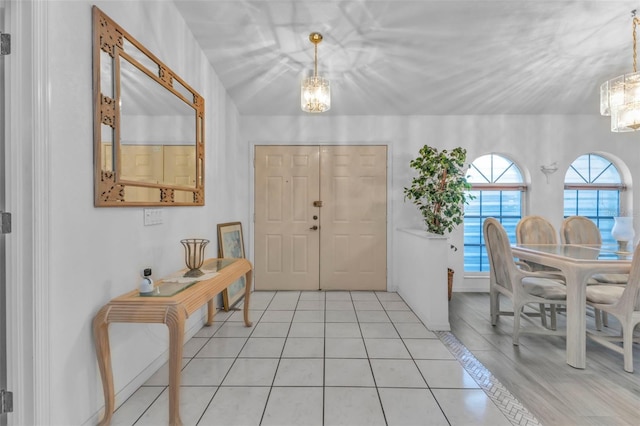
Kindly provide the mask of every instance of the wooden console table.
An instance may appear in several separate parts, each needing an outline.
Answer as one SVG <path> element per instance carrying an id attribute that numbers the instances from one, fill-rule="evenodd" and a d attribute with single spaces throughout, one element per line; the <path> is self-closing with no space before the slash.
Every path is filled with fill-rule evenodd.
<path id="1" fill-rule="evenodd" d="M 201 269 L 206 275 L 188 280 L 181 278 L 186 269 L 173 277 L 168 277 L 156 283 L 155 292 L 150 295 L 141 296 L 137 289 L 113 299 L 98 311 L 93 321 L 93 328 L 97 358 L 103 385 L 105 404 L 105 413 L 100 425 L 110 424 L 115 406 L 114 388 L 108 330 L 109 324 L 115 322 L 144 323 L 165 323 L 169 330 L 169 421 L 171 425 L 181 425 L 179 410 L 180 382 L 185 320 L 207 302 L 208 306 L 207 325 L 211 325 L 215 314 L 214 297 L 244 275 L 246 279 L 244 307 L 244 320 L 247 327 L 252 325 L 248 316 L 250 295 L 252 280 L 252 265 L 247 259 L 208 259 Z"/>

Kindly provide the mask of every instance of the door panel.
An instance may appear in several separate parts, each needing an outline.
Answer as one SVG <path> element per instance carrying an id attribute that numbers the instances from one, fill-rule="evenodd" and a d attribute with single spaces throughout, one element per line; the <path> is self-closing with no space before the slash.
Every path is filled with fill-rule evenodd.
<path id="1" fill-rule="evenodd" d="M 125 145 L 121 145 L 121 179 L 139 182 L 156 183 L 162 181 L 163 177 L 163 157 L 162 150 L 158 146 Z M 133 186 L 126 186 L 127 200 L 146 201 L 152 201 L 159 196 L 159 189 Z"/>
<path id="2" fill-rule="evenodd" d="M 321 148 L 321 196 L 324 203 L 322 208 L 320 242 L 320 285 L 323 290 L 335 289 L 346 290 L 386 290 L 386 197 L 386 169 L 387 159 L 386 146 L 329 146 Z"/>
<path id="3" fill-rule="evenodd" d="M 310 228 L 319 223 L 312 218 L 319 215 L 318 208 L 313 206 L 313 200 L 319 200 L 319 148 L 311 146 L 256 146 L 255 154 L 255 288 L 260 290 L 275 289 L 317 290 L 319 286 L 319 232 Z"/>
<path id="4" fill-rule="evenodd" d="M 167 145 L 163 147 L 163 178 L 165 182 L 183 186 L 189 186 L 195 188 L 196 184 L 196 160 L 195 151 L 192 146 Z M 174 198 L 174 202 L 193 202 L 193 194 L 185 191 L 175 191 Z"/>

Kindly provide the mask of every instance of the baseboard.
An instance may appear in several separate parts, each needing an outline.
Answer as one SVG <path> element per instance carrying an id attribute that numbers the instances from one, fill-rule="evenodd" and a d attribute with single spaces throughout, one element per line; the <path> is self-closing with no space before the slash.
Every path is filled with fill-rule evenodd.
<path id="1" fill-rule="evenodd" d="M 425 323 L 424 325 L 431 331 L 450 331 L 450 325 L 447 321 L 447 323 Z"/>
<path id="2" fill-rule="evenodd" d="M 485 275 L 486 276 L 465 276 L 462 283 L 457 286 L 453 286 L 453 292 L 480 292 L 489 293 L 489 277 Z"/>

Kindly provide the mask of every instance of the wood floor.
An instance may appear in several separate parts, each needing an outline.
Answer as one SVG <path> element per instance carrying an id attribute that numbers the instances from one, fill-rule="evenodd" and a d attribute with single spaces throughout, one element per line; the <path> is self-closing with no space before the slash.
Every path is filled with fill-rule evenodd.
<path id="1" fill-rule="evenodd" d="M 623 356 L 587 339 L 587 367 L 583 370 L 573 368 L 565 363 L 565 337 L 521 334 L 519 346 L 513 346 L 511 337 L 513 318 L 501 316 L 496 327 L 490 325 L 489 312 L 489 298 L 487 293 L 454 293 L 450 305 L 450 320 L 452 332 L 469 350 L 542 424 L 547 426 L 592 425 L 640 425 L 640 344 L 634 344 L 634 374 L 623 371 Z M 610 315 L 607 333 L 619 334 L 619 324 Z M 587 316 L 587 329 L 594 329 L 594 318 Z M 510 307 L 507 299 L 501 299 L 501 307 L 506 310 Z M 564 329 L 564 317 L 560 315 L 557 328 Z"/>

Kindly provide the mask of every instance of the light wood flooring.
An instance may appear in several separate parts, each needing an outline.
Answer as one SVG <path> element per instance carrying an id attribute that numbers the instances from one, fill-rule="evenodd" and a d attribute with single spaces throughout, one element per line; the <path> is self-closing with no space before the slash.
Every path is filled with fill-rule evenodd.
<path id="1" fill-rule="evenodd" d="M 491 326 L 489 315 L 489 296 L 485 293 L 454 293 L 449 307 L 452 333 L 542 424 L 547 426 L 594 425 L 640 425 L 640 345 L 634 344 L 634 374 L 623 371 L 623 356 L 587 339 L 587 367 L 583 370 L 574 368 L 565 363 L 565 337 L 521 334 L 519 346 L 513 346 L 511 337 L 513 318 L 501 316 L 496 327 Z M 606 333 L 619 334 L 619 323 L 609 315 L 609 326 Z M 594 329 L 593 317 L 587 316 L 587 329 Z M 564 329 L 564 315 L 559 315 L 558 328 Z M 501 307 L 506 310 L 509 306 L 508 300 L 501 298 Z"/>

